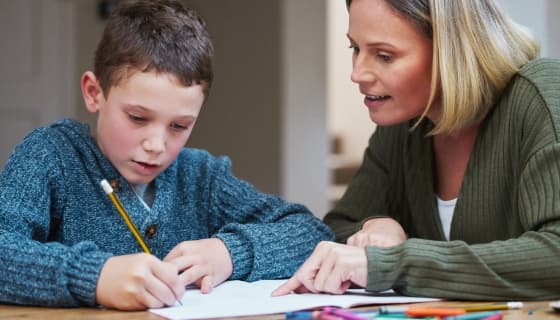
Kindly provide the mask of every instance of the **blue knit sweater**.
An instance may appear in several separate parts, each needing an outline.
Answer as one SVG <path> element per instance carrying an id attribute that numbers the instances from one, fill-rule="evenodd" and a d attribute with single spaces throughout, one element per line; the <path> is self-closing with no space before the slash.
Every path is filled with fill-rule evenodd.
<path id="1" fill-rule="evenodd" d="M 320 240 L 332 240 L 332 232 L 302 205 L 288 203 L 274 196 L 260 193 L 249 184 L 234 177 L 230 170 L 230 161 L 224 157 L 215 158 L 205 151 L 185 148 L 171 166 L 155 178 L 155 198 L 150 211 L 145 207 L 129 185 L 103 155 L 85 125 L 66 119 L 32 132 L 12 153 L 0 177 L 0 301 L 8 303 L 50 306 L 95 306 L 95 290 L 99 274 L 106 260 L 113 255 L 123 255 L 142 251 L 100 185 L 102 179 L 119 180 L 120 186 L 116 191 L 141 233 L 148 229 L 156 230 L 152 237 L 144 236 L 154 255 L 162 259 L 178 242 L 213 237 L 223 240 L 230 253 L 234 264 L 231 279 L 253 280 L 290 277 Z"/>

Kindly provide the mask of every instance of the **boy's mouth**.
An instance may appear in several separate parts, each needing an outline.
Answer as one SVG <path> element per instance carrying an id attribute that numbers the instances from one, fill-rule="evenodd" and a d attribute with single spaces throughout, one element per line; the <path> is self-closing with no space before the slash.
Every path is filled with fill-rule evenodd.
<path id="1" fill-rule="evenodd" d="M 152 164 L 144 162 L 138 161 L 134 161 L 133 159 L 133 162 L 145 168 L 152 169 L 159 167 L 159 165 L 157 164 Z"/>

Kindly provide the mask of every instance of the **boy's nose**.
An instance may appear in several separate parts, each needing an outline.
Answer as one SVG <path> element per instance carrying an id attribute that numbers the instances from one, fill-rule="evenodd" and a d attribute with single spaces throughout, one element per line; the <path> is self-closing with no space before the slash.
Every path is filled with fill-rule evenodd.
<path id="1" fill-rule="evenodd" d="M 166 141 L 165 135 L 159 134 L 151 134 L 145 139 L 144 140 L 142 146 L 147 152 L 154 153 L 161 153 L 165 151 Z"/>

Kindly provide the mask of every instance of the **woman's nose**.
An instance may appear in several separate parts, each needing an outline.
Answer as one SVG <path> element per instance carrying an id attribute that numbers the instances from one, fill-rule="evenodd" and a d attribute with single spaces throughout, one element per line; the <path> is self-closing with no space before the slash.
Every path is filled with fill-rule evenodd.
<path id="1" fill-rule="evenodd" d="M 351 81 L 355 83 L 371 82 L 375 81 L 376 78 L 373 71 L 371 60 L 367 56 L 363 55 L 359 55 L 353 58 L 353 68 L 351 74 Z"/>

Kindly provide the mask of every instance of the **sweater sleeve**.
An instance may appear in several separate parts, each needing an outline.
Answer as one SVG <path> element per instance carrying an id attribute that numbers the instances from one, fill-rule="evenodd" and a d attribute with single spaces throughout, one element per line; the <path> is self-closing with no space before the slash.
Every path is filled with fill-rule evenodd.
<path id="1" fill-rule="evenodd" d="M 368 258 L 368 290 L 377 291 L 392 288 L 404 294 L 439 297 L 451 299 L 496 300 L 518 299 L 525 300 L 534 300 L 557 299 L 560 295 L 560 221 L 560 144 L 554 144 L 543 149 L 531 156 L 521 175 L 518 200 L 520 219 L 526 232 L 517 238 L 480 244 L 468 245 L 462 241 L 443 242 L 418 239 L 411 239 L 399 246 L 388 248 L 368 247 L 366 251 Z"/>
<path id="2" fill-rule="evenodd" d="M 0 176 L 0 262 L 0 301 L 8 303 L 47 306 L 62 306 L 95 305 L 95 290 L 99 273 L 109 254 L 100 252 L 94 243 L 87 241 L 68 246 L 55 242 L 52 235 L 62 228 L 57 212 L 63 205 L 64 200 L 61 194 L 64 179 L 60 160 L 53 145 L 49 143 L 49 136 L 41 131 L 37 131 L 25 139 L 14 151 Z"/>
<path id="3" fill-rule="evenodd" d="M 329 228 L 318 219 L 304 206 L 287 202 L 275 196 L 258 192 L 252 185 L 233 176 L 230 170 L 230 161 L 220 157 L 212 184 L 210 209 L 219 230 L 213 236 L 221 239 L 229 250 L 233 263 L 233 272 L 230 278 L 251 281 L 263 279 L 277 279 L 290 277 L 311 253 L 319 241 L 333 239 L 333 235 Z"/>

